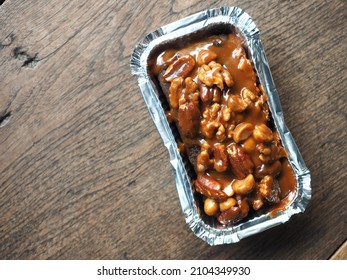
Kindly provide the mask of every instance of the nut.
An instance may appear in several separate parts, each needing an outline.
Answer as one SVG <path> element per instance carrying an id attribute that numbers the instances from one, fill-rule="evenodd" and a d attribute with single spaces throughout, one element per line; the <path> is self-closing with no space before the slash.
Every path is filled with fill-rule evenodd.
<path id="1" fill-rule="evenodd" d="M 169 66 L 162 77 L 164 81 L 169 82 L 173 81 L 174 78 L 181 77 L 186 78 L 194 68 L 195 64 L 195 60 L 192 56 L 188 54 L 180 57 L 177 59 L 171 64 Z"/>
<path id="2" fill-rule="evenodd" d="M 245 122 L 242 123 L 236 126 L 235 130 L 234 128 L 233 138 L 236 143 L 238 143 L 247 139 L 252 133 L 254 128 L 253 124 Z"/>
<path id="3" fill-rule="evenodd" d="M 199 133 L 200 119 L 200 112 L 198 106 L 195 102 L 190 101 L 182 105 L 180 105 L 178 112 L 178 122 L 182 132 L 185 136 L 190 137 L 194 137 Z"/>
<path id="4" fill-rule="evenodd" d="M 255 181 L 253 176 L 254 175 L 250 174 L 244 179 L 240 180 L 235 180 L 232 185 L 232 187 L 235 193 L 238 194 L 242 195 L 250 193 L 253 189 L 255 185 Z"/>
<path id="5" fill-rule="evenodd" d="M 255 126 L 253 133 L 254 138 L 259 142 L 269 142 L 273 140 L 273 134 L 271 129 L 264 124 L 260 124 Z"/>
<path id="6" fill-rule="evenodd" d="M 241 95 L 244 101 L 248 104 L 250 104 L 256 100 L 257 96 L 251 91 L 247 88 L 243 88 L 241 91 Z"/>
<path id="7" fill-rule="evenodd" d="M 280 196 L 279 198 L 280 193 L 280 189 L 279 185 L 278 180 L 275 180 L 272 176 L 266 175 L 260 182 L 258 188 L 259 188 L 259 192 L 268 202 L 273 203 L 279 203 L 280 201 Z"/>
<path id="8" fill-rule="evenodd" d="M 253 209 L 257 211 L 258 210 L 264 205 L 264 199 L 259 192 L 258 190 L 253 197 L 251 197 L 250 201 Z"/>
<path id="9" fill-rule="evenodd" d="M 182 77 L 178 77 L 178 78 L 173 79 L 170 85 L 169 92 L 169 102 L 172 108 L 177 109 L 179 104 L 178 101 L 180 98 L 182 91 L 184 87 L 184 80 Z"/>
<path id="10" fill-rule="evenodd" d="M 231 112 L 230 108 L 226 107 L 223 107 L 222 112 L 222 118 L 224 122 L 228 122 L 230 120 L 231 116 Z"/>
<path id="11" fill-rule="evenodd" d="M 224 201 L 219 203 L 219 208 L 221 212 L 225 211 L 234 206 L 238 203 L 237 202 L 234 198 L 229 197 L 231 198 L 228 198 L 228 199 Z"/>
<path id="12" fill-rule="evenodd" d="M 233 224 L 237 223 L 241 218 L 240 212 L 241 212 L 240 208 L 238 206 L 234 206 L 222 212 L 217 216 L 217 219 L 220 223 L 224 225 Z"/>
<path id="13" fill-rule="evenodd" d="M 240 216 L 241 216 L 240 218 L 242 219 L 248 215 L 249 210 L 249 206 L 246 200 L 245 199 L 237 198 L 237 200 L 240 210 Z"/>
<path id="14" fill-rule="evenodd" d="M 248 69 L 252 67 L 252 66 L 249 60 L 242 56 L 240 59 L 240 61 L 238 65 L 238 69 L 243 71 L 247 71 Z"/>
<path id="15" fill-rule="evenodd" d="M 198 153 L 197 160 L 197 170 L 198 172 L 202 172 L 207 170 L 213 165 L 213 161 L 210 157 L 208 150 L 204 149 L 203 148 L 199 154 Z"/>
<path id="16" fill-rule="evenodd" d="M 195 182 L 195 187 L 196 191 L 210 198 L 214 198 L 218 200 L 224 200 L 228 197 L 227 196 L 222 190 L 222 184 L 208 175 L 199 173 L 197 178 Z"/>
<path id="17" fill-rule="evenodd" d="M 225 127 L 221 124 L 220 124 L 216 133 L 216 139 L 221 142 L 223 142 L 224 141 L 226 137 L 225 132 Z"/>
<path id="18" fill-rule="evenodd" d="M 232 110 L 230 111 L 237 112 L 242 112 L 247 108 L 248 104 L 238 95 L 231 94 L 228 99 L 228 107 Z"/>
<path id="19" fill-rule="evenodd" d="M 227 147 L 227 152 L 229 156 L 229 160 L 231 164 L 232 170 L 235 175 L 238 179 L 242 179 L 246 178 L 247 175 L 252 173 L 254 165 L 249 155 L 245 153 L 242 147 L 237 144 L 233 143 Z"/>
<path id="20" fill-rule="evenodd" d="M 245 152 L 250 153 L 254 152 L 256 148 L 256 142 L 254 138 L 252 137 L 248 137 L 243 144 L 243 149 L 244 147 Z"/>
<path id="21" fill-rule="evenodd" d="M 221 64 L 214 62 L 216 61 L 212 61 L 207 65 L 208 64 L 203 64 L 198 70 L 198 77 L 200 81 L 209 87 L 216 85 L 222 90 L 224 89 L 224 82 L 227 86 L 231 87 L 234 83 L 230 74 L 225 68 L 223 68 Z"/>
<path id="22" fill-rule="evenodd" d="M 222 224 L 227 225 L 236 223 L 248 215 L 249 210 L 249 206 L 246 200 L 239 197 L 238 196 L 237 201 L 238 206 L 233 206 L 226 210 L 222 212 L 217 216 L 217 220 Z"/>
<path id="23" fill-rule="evenodd" d="M 227 194 L 228 197 L 230 197 L 234 195 L 234 190 L 232 188 L 232 183 L 227 184 L 223 189 L 223 192 Z"/>
<path id="24" fill-rule="evenodd" d="M 203 50 L 201 51 L 200 51 L 197 57 L 197 61 L 198 65 L 208 64 L 208 63 L 217 58 L 217 54 L 212 51 L 208 50 Z"/>
<path id="25" fill-rule="evenodd" d="M 212 99 L 213 94 L 212 92 L 212 88 L 208 87 L 204 84 L 203 83 L 199 83 L 200 94 L 200 98 L 202 101 L 202 102 L 206 103 L 211 101 Z"/>
<path id="26" fill-rule="evenodd" d="M 214 216 L 218 213 L 219 209 L 219 205 L 216 200 L 210 198 L 206 198 L 206 200 L 204 202 L 204 211 L 206 215 L 210 216 Z"/>
<path id="27" fill-rule="evenodd" d="M 263 143 L 261 143 L 257 145 L 257 149 L 259 152 L 259 159 L 264 163 L 270 163 L 279 159 L 288 157 L 287 156 L 287 154 L 283 146 L 278 146 L 273 143 L 271 143 L 271 145 Z"/>
<path id="28" fill-rule="evenodd" d="M 217 144 L 213 147 L 214 163 L 214 167 L 216 171 L 221 172 L 225 172 L 228 167 L 228 157 L 225 146 L 222 144 Z"/>
<path id="29" fill-rule="evenodd" d="M 255 177 L 260 179 L 265 177 L 267 175 L 271 175 L 274 177 L 275 177 L 281 172 L 282 166 L 280 161 L 278 160 L 276 160 L 276 161 L 270 164 L 263 164 L 257 167 L 254 173 L 254 175 Z"/>

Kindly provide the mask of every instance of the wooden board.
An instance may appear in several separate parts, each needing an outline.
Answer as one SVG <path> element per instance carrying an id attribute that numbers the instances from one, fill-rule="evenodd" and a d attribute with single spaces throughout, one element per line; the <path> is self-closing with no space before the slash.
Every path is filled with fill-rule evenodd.
<path id="1" fill-rule="evenodd" d="M 285 224 L 230 245 L 211 247 L 195 236 L 186 224 L 180 207 L 167 152 L 150 118 L 135 79 L 130 73 L 130 56 L 134 47 L 145 35 L 161 26 L 207 8 L 229 5 L 230 1 L 105 1 L 84 1 L 52 0 L 22 1 L 6 0 L 0 8 L 0 258 L 5 259 L 328 259 L 346 239 L 346 91 L 347 86 L 346 71 L 346 4 L 343 0 L 321 1 L 232 1 L 251 15 L 261 32 L 261 36 L 280 97 L 286 122 L 312 174 L 313 197 L 305 213 L 295 216 Z"/>

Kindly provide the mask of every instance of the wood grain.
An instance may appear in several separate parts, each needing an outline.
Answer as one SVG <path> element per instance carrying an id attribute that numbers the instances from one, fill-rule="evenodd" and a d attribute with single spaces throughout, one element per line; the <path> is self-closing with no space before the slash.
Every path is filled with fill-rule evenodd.
<path id="1" fill-rule="evenodd" d="M 5 0 L 0 9 L 0 259 L 328 259 L 346 239 L 345 185 L 346 179 L 346 93 L 346 5 L 344 0 L 320 1 L 231 1 L 251 15 L 261 32 L 261 36 L 281 100 L 286 122 L 312 174 L 313 197 L 305 213 L 296 216 L 285 224 L 231 245 L 211 247 L 194 235 L 186 224 L 180 207 L 167 152 L 150 118 L 135 79 L 130 73 L 130 56 L 134 47 L 145 35 L 161 26 L 207 8 L 230 5 L 230 1 L 93 1 L 41 0 L 23 1 Z"/>
<path id="2" fill-rule="evenodd" d="M 347 260 L 347 241 L 345 241 L 338 249 L 330 258 L 332 260 Z"/>

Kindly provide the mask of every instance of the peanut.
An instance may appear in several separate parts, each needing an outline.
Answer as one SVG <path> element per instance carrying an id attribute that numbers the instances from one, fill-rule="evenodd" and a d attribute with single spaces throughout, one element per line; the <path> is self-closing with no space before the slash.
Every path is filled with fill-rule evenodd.
<path id="1" fill-rule="evenodd" d="M 234 206 L 238 203 L 237 202 L 234 198 L 228 198 L 228 199 L 224 201 L 219 203 L 219 208 L 221 212 L 225 211 Z"/>
<path id="2" fill-rule="evenodd" d="M 209 216 L 214 216 L 218 213 L 219 207 L 218 203 L 213 199 L 207 197 L 204 203 L 204 212 Z"/>

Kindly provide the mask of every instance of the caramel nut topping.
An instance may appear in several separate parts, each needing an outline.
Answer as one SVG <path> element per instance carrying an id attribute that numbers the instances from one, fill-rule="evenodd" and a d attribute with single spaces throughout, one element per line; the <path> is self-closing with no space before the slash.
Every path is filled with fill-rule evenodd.
<path id="1" fill-rule="evenodd" d="M 266 210 L 275 203 L 279 208 L 288 194 L 295 191 L 296 182 L 278 133 L 273 127 L 266 94 L 256 75 L 241 38 L 235 34 L 217 35 L 189 43 L 185 47 L 166 50 L 157 57 L 153 73 L 158 79 L 170 108 L 165 108 L 167 119 L 176 124 L 182 143 L 178 142 L 179 151 L 184 158 L 188 158 L 194 168 L 197 178 L 193 183 L 206 215 L 213 217 L 224 226 L 234 224 L 245 218 L 250 211 Z"/>

